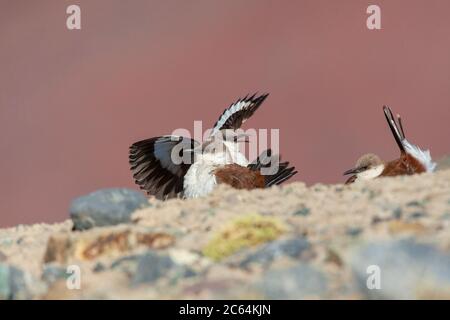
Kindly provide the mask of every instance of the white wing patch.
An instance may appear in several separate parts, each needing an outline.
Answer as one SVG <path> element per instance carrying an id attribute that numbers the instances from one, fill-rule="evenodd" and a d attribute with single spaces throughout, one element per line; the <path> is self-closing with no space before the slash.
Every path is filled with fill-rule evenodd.
<path id="1" fill-rule="evenodd" d="M 214 135 L 217 131 L 221 130 L 220 129 L 233 114 L 242 110 L 246 108 L 252 104 L 254 102 L 250 100 L 249 101 L 241 100 L 230 106 L 222 115 L 217 122 L 210 135 Z"/>
<path id="2" fill-rule="evenodd" d="M 436 163 L 432 161 L 431 155 L 429 150 L 424 150 L 426 151 L 421 150 L 418 146 L 412 144 L 405 139 L 401 142 L 404 147 L 406 152 L 412 156 L 416 159 L 423 165 L 425 166 L 427 172 L 433 172 L 435 169 L 437 164 Z"/>

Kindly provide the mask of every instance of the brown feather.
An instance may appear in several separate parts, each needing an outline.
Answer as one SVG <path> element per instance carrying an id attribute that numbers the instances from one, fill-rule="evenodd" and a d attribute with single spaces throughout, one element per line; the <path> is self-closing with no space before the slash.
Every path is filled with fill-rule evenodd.
<path id="1" fill-rule="evenodd" d="M 217 169 L 213 172 L 216 177 L 217 182 L 220 184 L 222 183 L 227 184 L 234 188 L 239 189 L 247 189 L 249 190 L 257 188 L 265 188 L 265 180 L 264 176 L 260 174 L 260 172 L 252 170 L 246 167 L 241 166 L 236 164 L 229 164 L 224 166 Z"/>
<path id="2" fill-rule="evenodd" d="M 386 164 L 384 169 L 380 176 L 392 176 L 405 175 L 409 175 L 426 172 L 426 168 L 416 159 L 412 156 L 406 153 L 402 153 L 399 159 L 394 160 L 387 163 Z"/>
<path id="3" fill-rule="evenodd" d="M 345 184 L 350 184 L 355 182 L 357 178 L 357 176 L 355 175 L 350 176 L 346 181 Z"/>

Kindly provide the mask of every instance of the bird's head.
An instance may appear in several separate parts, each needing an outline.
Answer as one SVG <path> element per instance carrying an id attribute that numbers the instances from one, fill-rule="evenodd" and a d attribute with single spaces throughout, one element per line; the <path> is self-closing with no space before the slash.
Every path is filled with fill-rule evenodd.
<path id="1" fill-rule="evenodd" d="M 377 155 L 369 153 L 371 154 L 366 154 L 360 157 L 357 161 L 354 168 L 351 169 L 344 172 L 344 175 L 356 175 L 358 179 L 368 180 L 373 179 L 377 177 L 381 174 L 384 169 L 384 163 Z"/>
<path id="2" fill-rule="evenodd" d="M 237 155 L 240 152 L 239 147 L 239 142 L 248 142 L 248 134 L 229 129 L 224 129 L 216 132 L 212 135 L 201 145 L 192 150 L 195 154 L 206 154 L 225 155 L 229 162 L 235 162 Z"/>

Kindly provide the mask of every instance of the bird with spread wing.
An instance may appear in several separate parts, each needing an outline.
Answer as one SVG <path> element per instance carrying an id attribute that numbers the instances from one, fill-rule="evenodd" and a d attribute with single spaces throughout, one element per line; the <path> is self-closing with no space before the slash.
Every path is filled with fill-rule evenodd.
<path id="1" fill-rule="evenodd" d="M 297 173 L 294 167 L 289 167 L 289 162 L 279 162 L 279 155 L 273 155 L 270 149 L 263 152 L 254 162 L 250 163 L 243 153 L 239 152 L 239 143 L 247 140 L 248 135 L 241 133 L 237 131 L 246 120 L 250 118 L 266 99 L 268 94 L 258 96 L 255 94 L 238 100 L 225 110 L 215 124 L 208 138 L 201 144 L 193 139 L 173 135 L 159 136 L 137 142 L 131 145 L 129 152 L 129 161 L 135 183 L 143 190 L 159 199 L 178 197 L 194 198 L 209 194 L 219 184 L 226 184 L 237 189 L 247 189 L 264 188 L 279 184 L 287 180 Z M 264 170 L 275 165 L 277 169 L 266 174 Z"/>

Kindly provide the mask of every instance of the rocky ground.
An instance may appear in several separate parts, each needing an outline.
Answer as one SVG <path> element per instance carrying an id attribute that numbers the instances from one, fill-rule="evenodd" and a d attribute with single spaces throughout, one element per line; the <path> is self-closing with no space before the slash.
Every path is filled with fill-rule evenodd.
<path id="1" fill-rule="evenodd" d="M 0 299 L 292 299 L 366 299 L 371 298 L 394 299 L 450 299 L 450 172 L 446 159 L 437 173 L 395 178 L 385 178 L 349 186 L 319 184 L 309 187 L 299 182 L 265 190 L 237 191 L 223 186 L 204 199 L 159 201 L 147 198 L 139 192 L 123 189 L 101 190 L 74 201 L 70 209 L 70 219 L 57 225 L 40 224 L 0 230 Z"/>

